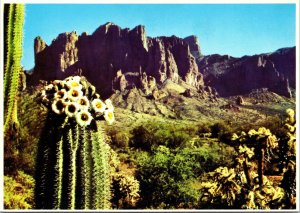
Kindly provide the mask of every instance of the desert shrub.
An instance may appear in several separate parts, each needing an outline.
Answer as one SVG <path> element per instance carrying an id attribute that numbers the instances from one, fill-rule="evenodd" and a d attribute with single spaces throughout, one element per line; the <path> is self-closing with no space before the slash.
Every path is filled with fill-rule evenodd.
<path id="1" fill-rule="evenodd" d="M 141 200 L 139 203 L 139 208 L 165 208 L 169 209 L 176 208 L 195 208 L 198 203 L 199 193 L 196 188 L 191 185 L 195 180 L 199 176 L 208 169 L 214 169 L 218 165 L 214 162 L 220 162 L 220 157 L 211 152 L 208 151 L 204 148 L 187 148 L 172 150 L 165 146 L 158 146 L 154 154 L 141 156 L 138 160 L 137 178 L 140 182 L 141 196 Z"/>
<path id="2" fill-rule="evenodd" d="M 201 124 L 197 125 L 197 135 L 200 135 L 206 133 L 210 133 L 211 131 L 211 129 L 210 124 L 206 123 Z"/>
<path id="3" fill-rule="evenodd" d="M 247 123 L 237 126 L 234 131 L 236 132 L 240 132 L 243 131 L 247 132 L 252 129 L 257 129 L 262 126 L 268 129 L 274 134 L 279 137 L 284 137 L 286 134 L 286 130 L 283 125 L 283 118 L 277 115 L 273 115 L 275 116 L 269 116 L 267 117 L 262 121 L 255 123 Z"/>
<path id="4" fill-rule="evenodd" d="M 125 131 L 120 131 L 120 129 L 117 129 L 113 128 L 115 129 L 110 129 L 107 134 L 110 136 L 111 140 L 111 141 L 110 145 L 114 148 L 127 148 L 129 146 L 130 134 Z"/>
<path id="5" fill-rule="evenodd" d="M 154 149 L 161 145 L 174 149 L 178 147 L 185 147 L 187 142 L 196 134 L 196 128 L 194 128 L 183 126 L 176 126 L 168 124 L 155 124 L 149 123 L 151 124 L 143 125 L 139 126 L 133 129 L 131 133 L 132 135 L 130 146 L 144 150 L 149 152 Z"/>
<path id="6" fill-rule="evenodd" d="M 228 133 L 232 132 L 232 128 L 229 125 L 222 121 L 221 121 L 219 122 L 218 122 L 214 124 L 210 127 L 211 129 L 212 137 L 216 137 L 216 138 L 220 137 L 225 134 Z"/>
<path id="7" fill-rule="evenodd" d="M 37 150 L 37 145 L 42 129 L 44 125 L 46 116 L 46 112 L 36 103 L 35 98 L 35 94 L 31 94 L 25 91 L 20 93 L 20 97 L 18 103 L 18 116 L 20 127 L 16 132 L 11 131 L 7 131 L 5 135 L 4 146 L 5 151 L 4 154 L 4 165 L 6 175 L 11 174 L 16 174 L 16 170 L 22 170 L 29 174 L 33 175 L 35 168 L 35 158 Z"/>
<path id="8" fill-rule="evenodd" d="M 154 133 L 153 138 L 153 145 L 157 146 L 162 145 L 166 146 L 173 149 L 179 147 L 184 147 L 188 140 L 189 141 L 191 139 L 191 135 L 185 130 L 178 130 L 168 127 L 164 129 L 160 129 Z"/>
<path id="9" fill-rule="evenodd" d="M 218 138 L 223 142 L 230 144 L 231 142 L 231 137 L 233 133 L 234 132 L 232 127 L 228 124 L 227 124 L 223 121 L 221 121 L 216 123 L 211 126 L 211 136 L 217 138 Z"/>
<path id="10" fill-rule="evenodd" d="M 142 126 L 139 126 L 135 128 L 132 130 L 133 139 L 132 137 L 130 144 L 132 147 L 148 151 L 152 150 L 151 149 L 153 139 L 153 135 L 146 127 Z"/>
<path id="11" fill-rule="evenodd" d="M 110 149 L 110 157 L 109 162 L 111 170 L 111 183 L 112 181 L 111 187 L 112 195 L 111 199 L 112 207 L 118 209 L 126 209 L 135 208 L 136 204 L 139 199 L 139 183 L 134 176 L 134 172 L 135 168 L 131 167 L 130 164 L 124 163 L 124 159 L 120 159 L 118 154 L 112 149 Z M 129 155 L 127 154 L 125 158 L 128 159 Z"/>
<path id="12" fill-rule="evenodd" d="M 35 182 L 32 176 L 29 175 L 19 170 L 15 176 L 4 176 L 4 208 L 7 209 L 30 209 L 34 208 L 34 188 Z"/>
<path id="13" fill-rule="evenodd" d="M 137 205 L 136 204 L 139 199 L 139 183 L 135 178 L 134 176 L 120 172 L 121 173 L 117 173 L 113 174 L 112 179 L 112 195 L 113 193 L 112 200 L 112 204 L 115 208 L 120 209 L 126 209 L 133 208 Z"/>
<path id="14" fill-rule="evenodd" d="M 218 167 L 219 166 L 230 166 L 234 164 L 234 158 L 237 154 L 233 147 L 229 145 L 215 141 L 214 142 L 210 142 L 209 146 L 201 145 L 203 146 L 199 146 L 195 149 L 195 152 L 197 152 L 201 153 L 201 158 L 199 159 L 204 170 L 202 171 L 206 172 L 210 171 Z"/>

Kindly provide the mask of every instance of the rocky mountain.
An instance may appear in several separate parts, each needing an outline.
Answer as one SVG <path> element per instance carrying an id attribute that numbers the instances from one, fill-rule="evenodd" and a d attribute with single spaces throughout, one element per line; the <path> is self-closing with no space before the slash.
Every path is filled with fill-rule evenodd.
<path id="1" fill-rule="evenodd" d="M 217 54 L 204 56 L 201 52 L 199 41 L 196 36 L 190 36 L 182 39 L 175 36 L 151 38 L 147 36 L 144 26 L 138 26 L 132 29 L 122 29 L 118 26 L 110 22 L 101 26 L 90 35 L 83 33 L 79 35 L 75 32 L 61 34 L 48 45 L 39 36 L 34 40 L 35 66 L 33 72 L 27 76 L 27 82 L 32 85 L 36 85 L 41 80 L 47 80 L 62 79 L 70 75 L 85 75 L 90 82 L 96 86 L 100 93 L 107 97 L 117 93 L 123 96 L 117 100 L 123 100 L 129 94 L 141 95 L 157 100 L 162 94 L 170 94 L 170 87 L 176 88 L 181 87 L 181 95 L 205 98 L 214 101 L 219 95 L 223 97 L 247 94 L 256 89 L 266 88 L 270 91 L 288 97 L 292 96 L 291 89 L 295 89 L 295 47 L 280 49 L 272 53 L 237 58 L 226 55 Z M 132 108 L 142 108 L 138 106 Z"/>
<path id="2" fill-rule="evenodd" d="M 221 96 L 230 96 L 250 93 L 253 89 L 267 88 L 271 91 L 283 96 L 290 97 L 292 96 L 291 89 L 295 89 L 296 69 L 295 53 L 296 49 L 294 47 L 290 48 L 286 48 L 280 49 L 272 53 L 249 56 L 245 56 L 240 58 L 236 58 L 226 55 L 221 55 L 215 54 L 201 57 L 197 59 L 197 63 L 204 76 L 204 80 L 207 85 L 215 88 Z"/>
<path id="3" fill-rule="evenodd" d="M 199 70 L 195 59 L 193 55 L 197 46 L 193 47 L 192 53 L 189 46 L 185 40 L 174 36 L 170 37 L 161 37 L 153 38 L 147 37 L 144 26 L 138 26 L 131 30 L 127 28 L 123 29 L 112 23 L 107 23 L 98 28 L 90 35 L 83 33 L 79 36 L 74 32 L 61 34 L 49 45 L 44 42 L 41 37 L 37 37 L 34 42 L 35 60 L 35 65 L 33 73 L 28 78 L 29 84 L 35 84 L 40 80 L 47 80 L 62 79 L 69 75 L 78 74 L 86 76 L 88 80 L 100 90 L 101 94 L 110 95 L 115 91 L 124 91 L 136 87 L 142 90 L 145 95 L 149 95 L 167 80 L 177 83 L 183 82 L 196 90 L 204 89 L 204 84 L 203 77 Z"/>

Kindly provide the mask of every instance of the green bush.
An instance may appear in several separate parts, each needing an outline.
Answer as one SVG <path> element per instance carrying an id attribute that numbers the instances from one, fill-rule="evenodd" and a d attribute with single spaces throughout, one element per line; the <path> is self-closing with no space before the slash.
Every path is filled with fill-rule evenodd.
<path id="1" fill-rule="evenodd" d="M 142 125 L 135 128 L 131 131 L 132 136 L 130 146 L 136 148 L 146 151 L 150 152 L 152 148 L 154 149 L 161 145 L 165 146 L 169 148 L 174 149 L 180 147 L 185 147 L 188 141 L 192 139 L 196 134 L 196 128 L 188 128 L 185 126 L 177 126 L 161 123 L 163 124 L 152 124 Z"/>
<path id="2" fill-rule="evenodd" d="M 227 124 L 225 122 L 221 121 L 221 122 L 216 123 L 211 126 L 211 130 L 212 136 L 213 137 L 219 138 L 225 134 L 232 132 L 233 132 L 232 128 Z"/>
<path id="3" fill-rule="evenodd" d="M 283 117 L 278 116 L 280 115 L 277 115 L 273 116 L 269 116 L 267 117 L 262 121 L 255 123 L 247 123 L 240 125 L 235 128 L 235 132 L 239 132 L 243 131 L 247 132 L 252 129 L 257 129 L 262 126 L 268 129 L 277 136 L 280 137 L 282 137 L 286 135 L 286 131 L 284 127 L 283 126 Z"/>
<path id="4" fill-rule="evenodd" d="M 209 133 L 211 132 L 211 128 L 209 124 L 205 123 L 201 124 L 200 123 L 197 127 L 197 134 L 200 135 L 205 133 Z"/>
<path id="5" fill-rule="evenodd" d="M 129 145 L 130 135 L 126 131 L 114 128 L 113 129 L 109 129 L 108 133 L 107 133 L 109 137 L 110 135 L 111 140 L 111 144 L 110 145 L 114 148 L 127 148 Z"/>
<path id="6" fill-rule="evenodd" d="M 28 175 L 21 171 L 18 171 L 16 175 L 17 176 L 4 176 L 4 208 L 7 209 L 30 209 L 34 208 L 34 188 L 35 182 L 32 176 Z"/>
<path id="7" fill-rule="evenodd" d="M 153 155 L 142 155 L 138 160 L 137 178 L 140 183 L 141 195 L 141 199 L 139 203 L 139 208 L 165 208 L 169 209 L 176 208 L 196 208 L 200 194 L 195 187 L 192 187 L 192 183 L 202 174 L 206 171 L 217 167 L 217 163 L 220 162 L 220 156 L 203 147 L 194 149 L 188 148 L 172 150 L 165 146 L 158 146 Z"/>
<path id="8" fill-rule="evenodd" d="M 135 148 L 141 149 L 147 151 L 151 151 L 151 148 L 153 139 L 153 135 L 147 128 L 143 126 L 139 126 L 132 130 L 132 133 L 133 137 L 131 140 L 130 145 Z"/>
<path id="9" fill-rule="evenodd" d="M 18 103 L 18 115 L 20 126 L 17 132 L 7 131 L 5 135 L 4 146 L 5 151 L 4 154 L 4 167 L 6 175 L 15 174 L 17 170 L 22 170 L 31 175 L 35 174 L 34 173 L 35 167 L 35 161 L 38 141 L 45 123 L 46 111 L 40 106 L 36 103 L 35 98 L 35 94 L 31 94 L 25 91 L 25 92 L 20 93 L 20 97 Z"/>

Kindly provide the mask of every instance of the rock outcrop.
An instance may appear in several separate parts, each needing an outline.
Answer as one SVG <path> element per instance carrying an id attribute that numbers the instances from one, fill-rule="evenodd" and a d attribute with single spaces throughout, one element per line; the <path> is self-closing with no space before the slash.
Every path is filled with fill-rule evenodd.
<path id="1" fill-rule="evenodd" d="M 199 70 L 195 59 L 190 50 L 188 43 L 183 39 L 174 36 L 170 37 L 161 37 L 153 38 L 147 37 L 144 26 L 138 26 L 131 30 L 127 28 L 123 29 L 112 23 L 107 23 L 101 26 L 92 34 L 83 33 L 79 36 L 74 32 L 61 34 L 48 46 L 39 36 L 35 40 L 35 65 L 33 74 L 27 77 L 30 84 L 35 84 L 40 80 L 47 80 L 62 79 L 67 76 L 76 74 L 83 75 L 105 95 L 109 95 L 116 90 L 122 91 L 136 87 L 142 89 L 146 94 L 150 94 L 159 85 L 165 81 L 170 80 L 176 83 L 181 79 L 193 87 L 197 89 L 204 85 L 203 77 Z"/>
<path id="2" fill-rule="evenodd" d="M 226 55 L 221 56 L 216 54 L 203 57 L 197 61 L 198 65 L 204 76 L 206 85 L 216 88 L 216 89 L 221 96 L 230 96 L 250 93 L 254 89 L 267 88 L 271 91 L 287 97 L 291 97 L 291 89 L 295 89 L 296 70 L 295 53 L 295 47 L 291 48 L 286 48 L 280 49 L 272 53 L 249 56 L 245 56 L 241 58 L 236 58 Z"/>
<path id="3" fill-rule="evenodd" d="M 98 88 L 100 93 L 109 97 L 113 92 L 130 90 L 134 88 L 140 89 L 147 96 L 153 94 L 153 91 L 159 90 L 166 81 L 171 81 L 177 85 L 182 81 L 186 84 L 185 89 L 189 89 L 189 85 L 198 93 L 207 93 L 203 96 L 230 96 L 248 94 L 254 89 L 267 88 L 271 91 L 290 98 L 295 87 L 295 73 L 296 69 L 295 56 L 295 48 L 286 48 L 280 49 L 273 53 L 235 58 L 228 55 L 215 55 L 202 56 L 198 38 L 194 36 L 190 36 L 183 39 L 175 36 L 150 38 L 146 34 L 145 27 L 140 25 L 132 29 L 123 29 L 112 23 L 107 23 L 98 28 L 90 35 L 83 33 L 79 36 L 74 32 L 61 34 L 48 45 L 38 36 L 34 42 L 35 64 L 33 73 L 27 76 L 27 82 L 31 85 L 35 85 L 41 80 L 47 80 L 62 79 L 70 75 L 84 75 L 94 85 Z"/>
<path id="4" fill-rule="evenodd" d="M 202 55 L 200 47 L 200 45 L 198 37 L 194 35 L 190 36 L 189 36 L 183 39 L 188 43 L 188 44 L 191 52 L 193 56 L 197 59 L 201 57 Z"/>

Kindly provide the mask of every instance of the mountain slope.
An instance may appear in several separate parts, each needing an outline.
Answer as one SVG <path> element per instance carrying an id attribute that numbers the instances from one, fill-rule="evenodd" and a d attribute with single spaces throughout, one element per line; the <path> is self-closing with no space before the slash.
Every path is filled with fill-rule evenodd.
<path id="1" fill-rule="evenodd" d="M 296 66 L 295 57 L 295 47 L 291 48 L 286 48 L 280 49 L 272 53 L 249 56 L 245 56 L 241 58 L 236 58 L 226 55 L 217 55 L 217 54 L 205 56 L 197 59 L 198 65 L 204 76 L 204 80 L 207 85 L 215 88 L 221 96 L 228 96 L 246 94 L 250 92 L 254 89 L 266 88 L 280 95 L 291 97 L 291 89 L 295 89 Z"/>

